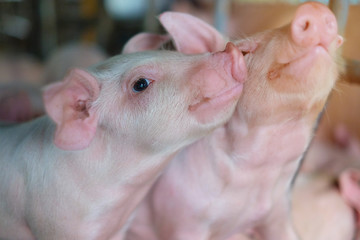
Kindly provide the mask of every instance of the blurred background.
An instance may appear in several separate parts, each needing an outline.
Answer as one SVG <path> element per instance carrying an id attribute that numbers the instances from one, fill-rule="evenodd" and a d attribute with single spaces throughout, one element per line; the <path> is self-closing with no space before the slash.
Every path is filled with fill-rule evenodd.
<path id="1" fill-rule="evenodd" d="M 189 12 L 213 24 L 226 34 L 236 36 L 249 34 L 286 23 L 291 17 L 295 6 L 304 0 L 176 0 L 51 0 L 0 0 L 0 52 L 26 53 L 41 61 L 46 60 L 53 51 L 62 46 L 71 42 L 77 42 L 97 45 L 107 54 L 111 55 L 119 53 L 124 43 L 137 32 L 144 31 L 156 32 L 160 31 L 156 17 L 161 12 L 170 10 L 174 11 Z M 360 0 L 347 0 L 345 4 L 357 5 Z M 253 25 L 256 19 L 257 25 Z M 328 4 L 326 0 L 322 3 Z M 217 17 L 216 22 L 213 16 Z"/>

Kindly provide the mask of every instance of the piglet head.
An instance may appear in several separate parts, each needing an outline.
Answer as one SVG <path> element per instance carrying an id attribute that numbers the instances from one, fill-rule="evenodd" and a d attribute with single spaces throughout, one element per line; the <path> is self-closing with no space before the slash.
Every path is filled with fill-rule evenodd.
<path id="1" fill-rule="evenodd" d="M 163 51 L 149 51 L 119 55 L 93 66 L 86 70 L 75 69 L 70 72 L 63 82 L 52 84 L 45 91 L 44 95 L 46 110 L 57 126 L 54 143 L 59 147 L 68 150 L 78 150 L 86 148 L 97 135 L 101 134 L 107 138 L 134 146 L 143 151 L 178 148 L 201 137 L 230 118 L 241 92 L 246 73 L 243 57 L 240 51 L 229 43 L 224 51 L 195 55 L 186 55 L 177 52 Z"/>
<path id="2" fill-rule="evenodd" d="M 342 44 L 342 39 L 337 33 L 337 25 L 335 17 L 327 7 L 319 3 L 306 3 L 299 7 L 291 24 L 280 28 L 261 33 L 247 39 L 237 41 L 236 45 L 240 48 L 248 46 L 252 43 L 257 46 L 245 56 L 249 74 L 248 80 L 245 85 L 246 90 L 239 101 L 239 110 L 254 124 L 253 120 L 271 122 L 287 121 L 291 119 L 307 119 L 313 123 L 324 106 L 328 96 L 335 83 L 341 69 L 341 61 L 335 50 Z"/>

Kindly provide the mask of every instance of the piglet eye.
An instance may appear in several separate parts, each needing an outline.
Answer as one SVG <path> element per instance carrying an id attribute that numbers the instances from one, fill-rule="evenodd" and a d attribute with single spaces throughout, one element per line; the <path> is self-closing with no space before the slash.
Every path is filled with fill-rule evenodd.
<path id="1" fill-rule="evenodd" d="M 135 92 L 139 92 L 143 91 L 150 85 L 150 81 L 149 80 L 144 78 L 142 78 L 138 79 L 134 84 L 133 87 L 133 91 Z"/>

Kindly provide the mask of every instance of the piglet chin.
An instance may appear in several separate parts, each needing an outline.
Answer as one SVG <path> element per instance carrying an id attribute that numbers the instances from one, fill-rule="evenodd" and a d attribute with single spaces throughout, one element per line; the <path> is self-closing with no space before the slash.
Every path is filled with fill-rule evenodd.
<path id="1" fill-rule="evenodd" d="M 325 48 L 319 45 L 311 49 L 304 55 L 297 59 L 290 62 L 285 68 L 284 66 L 283 73 L 285 73 L 290 74 L 294 76 L 303 76 L 306 71 L 306 69 L 311 69 L 311 68 L 317 60 L 317 59 L 321 59 L 322 62 L 326 63 L 331 64 L 332 60 L 331 56 L 329 54 Z"/>

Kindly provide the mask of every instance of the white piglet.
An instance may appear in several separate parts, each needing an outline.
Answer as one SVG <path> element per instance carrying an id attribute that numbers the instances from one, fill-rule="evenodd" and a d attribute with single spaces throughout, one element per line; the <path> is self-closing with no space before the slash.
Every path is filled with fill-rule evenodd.
<path id="1" fill-rule="evenodd" d="M 116 56 L 85 70 L 73 69 L 62 82 L 54 83 L 46 88 L 44 94 L 45 107 L 48 115 L 20 125 L 14 125 L 0 128 L 0 239 L 18 240 L 69 239 L 85 240 L 106 239 L 117 239 L 121 237 L 133 211 L 176 151 L 205 135 L 230 118 L 241 92 L 246 70 L 242 54 L 233 44 L 227 44 L 225 51 L 188 56 L 176 52 L 164 51 L 153 51 Z"/>

